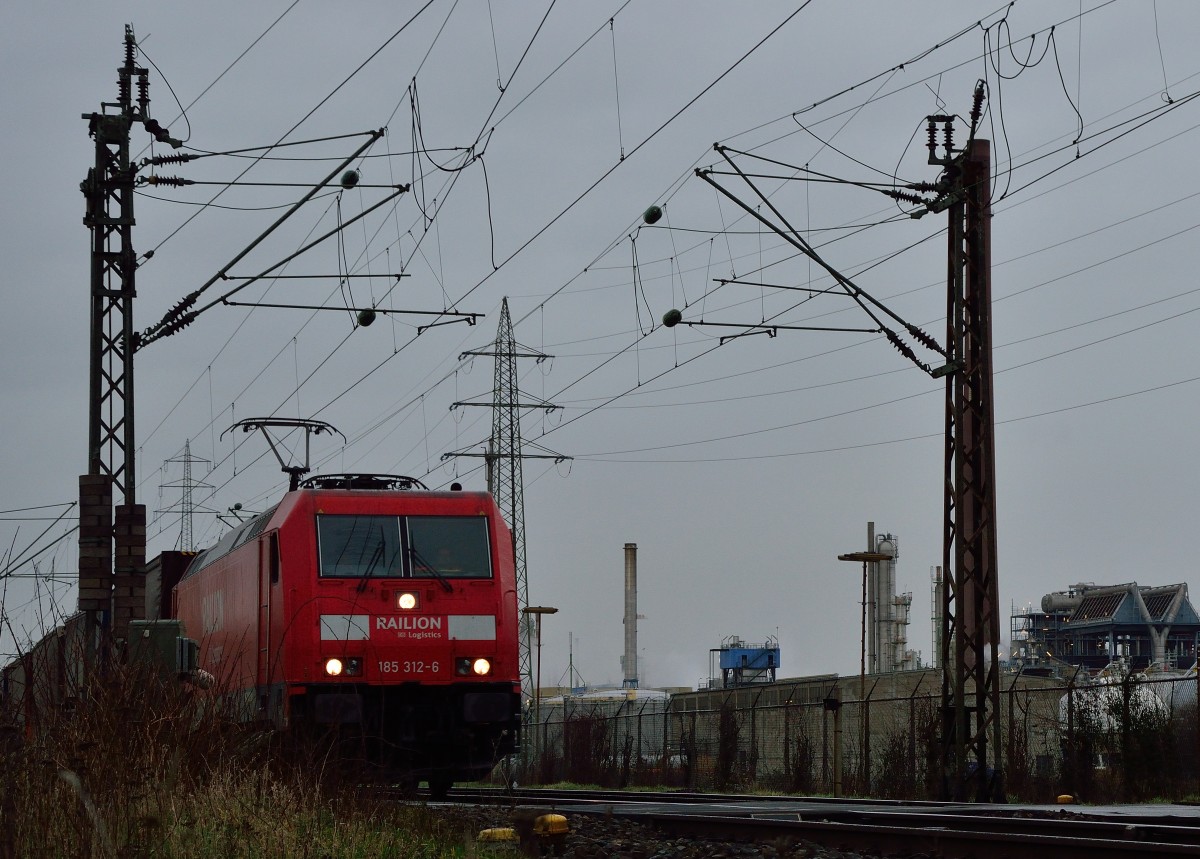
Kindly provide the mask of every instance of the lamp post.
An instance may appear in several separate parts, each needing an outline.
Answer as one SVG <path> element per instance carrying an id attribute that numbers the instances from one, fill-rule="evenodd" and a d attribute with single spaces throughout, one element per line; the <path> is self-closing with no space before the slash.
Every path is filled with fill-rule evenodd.
<path id="1" fill-rule="evenodd" d="M 525 615 L 532 615 L 536 617 L 536 670 L 534 686 L 534 730 L 533 757 L 535 762 L 540 761 L 540 738 L 539 733 L 541 729 L 540 712 L 540 676 L 541 638 L 542 616 L 555 613 L 559 610 L 555 607 L 543 606 L 527 606 L 522 610 Z"/>
<path id="2" fill-rule="evenodd" d="M 860 695 L 865 694 L 866 621 L 867 587 L 867 563 L 890 560 L 892 556 L 888 554 L 877 552 L 855 552 L 837 556 L 840 561 L 847 561 L 862 562 L 862 586 L 861 619 L 860 670 Z"/>
<path id="3" fill-rule="evenodd" d="M 866 696 L 865 681 L 867 582 L 867 563 L 889 560 L 892 556 L 884 553 L 867 551 L 842 554 L 838 556 L 839 561 L 862 561 L 862 587 L 860 649 L 860 678 L 859 699 L 863 701 L 861 721 L 862 727 L 862 766 L 863 782 L 869 791 L 870 758 L 867 713 L 865 700 Z"/>

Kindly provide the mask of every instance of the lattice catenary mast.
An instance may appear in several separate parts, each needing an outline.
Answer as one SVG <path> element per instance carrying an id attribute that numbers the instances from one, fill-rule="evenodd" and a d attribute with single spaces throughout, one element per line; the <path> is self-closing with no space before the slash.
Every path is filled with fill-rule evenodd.
<path id="1" fill-rule="evenodd" d="M 80 540 L 79 609 L 85 613 L 89 642 L 94 643 L 103 616 L 111 611 L 111 632 L 122 638 L 129 622 L 144 616 L 145 506 L 136 503 L 133 356 L 138 344 L 133 324 L 136 258 L 132 243 L 135 168 L 130 162 L 130 129 L 136 121 L 158 140 L 178 148 L 181 144 L 149 116 L 148 70 L 135 64 L 137 44 L 131 27 L 125 26 L 124 63 L 118 70 L 118 101 L 102 103 L 100 112 L 83 114 L 95 143 L 95 161 L 80 189 L 87 201 L 84 223 L 92 232 L 88 460 L 88 472 L 80 477 Z M 122 497 L 114 519 L 114 491 Z"/>

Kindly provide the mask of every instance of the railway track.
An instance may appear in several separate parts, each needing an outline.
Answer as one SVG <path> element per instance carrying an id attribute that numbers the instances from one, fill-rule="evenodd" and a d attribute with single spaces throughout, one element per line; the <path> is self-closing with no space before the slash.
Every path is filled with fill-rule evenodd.
<path id="1" fill-rule="evenodd" d="M 806 842 L 835 853 L 870 852 L 886 856 L 919 854 L 980 859 L 1042 855 L 1063 859 L 1100 859 L 1139 856 L 1200 856 L 1200 815 L 1166 813 L 1161 807 L 1082 810 L 1031 806 L 978 805 L 850 799 L 758 797 L 667 792 L 663 793 L 577 790 L 471 790 L 454 791 L 453 801 L 508 806 L 527 816 L 531 809 L 555 811 L 571 818 L 585 817 L 592 834 L 606 821 L 638 823 L 664 838 L 726 842 L 776 845 L 763 855 L 780 855 L 778 845 Z"/>

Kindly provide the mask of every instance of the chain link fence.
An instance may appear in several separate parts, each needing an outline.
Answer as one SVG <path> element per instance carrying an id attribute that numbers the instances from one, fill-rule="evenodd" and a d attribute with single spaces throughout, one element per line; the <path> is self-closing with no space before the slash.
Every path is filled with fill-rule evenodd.
<path id="1" fill-rule="evenodd" d="M 939 674 L 910 671 L 909 683 L 833 678 L 677 695 L 670 698 L 571 698 L 543 701 L 538 744 L 540 755 L 525 780 L 540 783 L 570 782 L 618 788 L 648 786 L 699 790 L 834 794 L 920 800 L 941 798 L 941 743 L 942 705 Z M 1197 799 L 1200 794 L 1200 725 L 1196 711 L 1198 677 L 1193 675 L 1153 678 L 1136 675 L 1096 682 L 1006 676 L 998 718 L 1005 789 L 1013 801 L 1046 802 L 1065 792 L 1089 802 Z"/>

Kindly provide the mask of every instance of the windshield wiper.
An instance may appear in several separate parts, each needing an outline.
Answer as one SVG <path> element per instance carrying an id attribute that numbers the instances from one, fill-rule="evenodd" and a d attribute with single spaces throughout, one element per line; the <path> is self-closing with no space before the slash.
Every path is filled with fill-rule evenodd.
<path id="1" fill-rule="evenodd" d="M 374 570 L 383 558 L 385 549 L 385 542 L 382 533 L 380 540 L 377 544 L 369 560 L 365 571 L 357 587 L 360 592 L 365 590 L 368 581 L 372 576 Z"/>
<path id="2" fill-rule="evenodd" d="M 409 549 L 410 558 L 423 569 L 428 570 L 439 582 L 445 591 L 449 592 L 453 592 L 453 587 L 443 574 L 418 551 L 414 546 L 410 546 Z"/>

